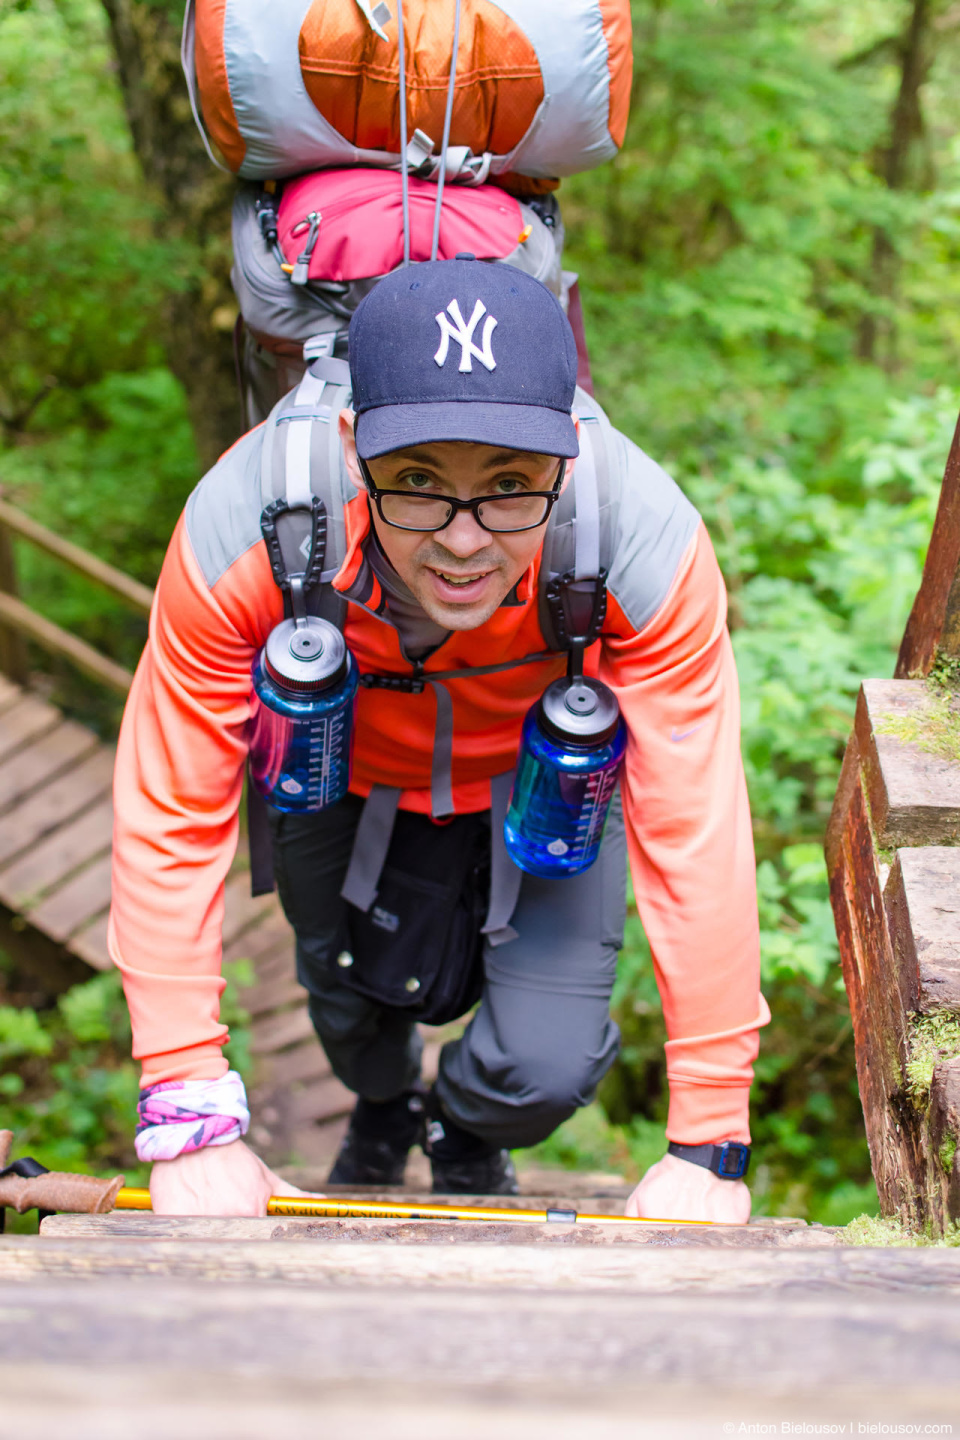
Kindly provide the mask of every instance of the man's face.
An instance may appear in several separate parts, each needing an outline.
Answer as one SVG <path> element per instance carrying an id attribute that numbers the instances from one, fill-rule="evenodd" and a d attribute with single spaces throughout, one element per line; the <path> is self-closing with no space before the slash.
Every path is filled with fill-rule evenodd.
<path id="1" fill-rule="evenodd" d="M 480 626 L 490 618 L 528 568 L 542 544 L 546 525 L 513 533 L 491 533 L 481 528 L 470 511 L 460 510 L 443 530 L 431 533 L 403 530 L 383 523 L 374 504 L 371 509 L 373 527 L 385 555 L 427 615 L 447 630 L 468 630 Z M 397 451 L 367 462 L 376 487 L 463 499 L 537 491 L 549 492 L 555 484 L 559 461 L 555 457 L 473 443 L 435 442 Z M 361 490 L 367 489 L 356 456 L 352 411 L 344 410 L 340 418 L 340 433 L 348 469 L 354 484 Z M 568 460 L 563 484 L 567 484 L 575 462 Z"/>

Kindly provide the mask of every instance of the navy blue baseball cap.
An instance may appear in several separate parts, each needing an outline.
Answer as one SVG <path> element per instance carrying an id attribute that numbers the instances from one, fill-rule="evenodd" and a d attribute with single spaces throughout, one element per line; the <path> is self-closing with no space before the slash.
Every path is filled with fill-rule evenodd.
<path id="1" fill-rule="evenodd" d="M 400 269 L 383 278 L 358 306 L 349 328 L 349 349 L 358 454 L 366 460 L 412 445 L 440 441 L 476 442 L 570 458 L 580 453 L 572 414 L 578 358 L 573 333 L 558 300 L 543 284 L 508 264 L 483 262 L 462 254 L 453 260 L 427 262 Z"/>

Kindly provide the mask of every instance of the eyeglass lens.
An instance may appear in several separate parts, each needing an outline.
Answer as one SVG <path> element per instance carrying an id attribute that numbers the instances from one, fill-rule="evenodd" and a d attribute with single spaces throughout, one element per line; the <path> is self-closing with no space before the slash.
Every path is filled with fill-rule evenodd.
<path id="1" fill-rule="evenodd" d="M 504 532 L 536 527 L 545 521 L 550 510 L 551 498 L 550 493 L 526 494 L 485 498 L 476 508 L 479 522 L 488 530 Z M 446 499 L 436 496 L 380 491 L 379 498 L 382 516 L 387 523 L 402 528 L 427 531 L 443 527 L 451 517 L 453 508 Z"/>

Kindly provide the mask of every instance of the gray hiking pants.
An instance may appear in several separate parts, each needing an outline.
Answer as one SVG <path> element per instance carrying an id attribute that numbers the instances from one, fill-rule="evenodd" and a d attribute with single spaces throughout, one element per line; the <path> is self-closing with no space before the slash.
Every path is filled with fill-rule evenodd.
<path id="1" fill-rule="evenodd" d="M 509 1148 L 535 1145 L 590 1099 L 617 1054 L 620 1034 L 608 1011 L 625 916 L 626 870 L 624 828 L 619 802 L 614 802 L 597 862 L 580 876 L 550 881 L 524 874 L 512 922 L 518 937 L 496 946 L 484 944 L 482 1001 L 461 1038 L 445 1044 L 441 1053 L 436 1091 L 454 1122 L 493 1145 Z M 347 947 L 347 903 L 340 895 L 359 815 L 359 806 L 350 796 L 345 804 L 309 817 L 272 814 L 275 868 L 282 904 L 296 934 L 298 978 L 308 991 L 310 1016 L 335 1074 L 349 1089 L 371 1101 L 388 1101 L 410 1087 L 419 1076 L 422 1044 L 410 1012 L 377 1003 L 349 988 L 337 959 Z M 413 817 L 430 827 L 429 817 Z"/>

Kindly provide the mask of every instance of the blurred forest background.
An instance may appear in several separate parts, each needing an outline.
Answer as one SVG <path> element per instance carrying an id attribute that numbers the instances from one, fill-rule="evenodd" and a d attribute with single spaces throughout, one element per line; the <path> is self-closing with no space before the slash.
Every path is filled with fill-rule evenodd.
<path id="1" fill-rule="evenodd" d="M 935 0 L 635 0 L 636 75 L 627 144 L 616 163 L 561 186 L 570 267 L 580 272 L 597 393 L 616 424 L 670 470 L 704 514 L 726 574 L 743 697 L 743 742 L 758 848 L 764 981 L 775 1019 L 763 1035 L 755 1097 L 755 1208 L 839 1223 L 875 1206 L 821 846 L 860 677 L 888 675 L 919 577 L 960 395 L 960 89 L 960 4 Z M 228 283 L 230 180 L 211 168 L 193 132 L 177 64 L 179 0 L 0 0 L 0 484 L 5 495 L 68 537 L 151 584 L 180 509 L 201 471 L 240 428 L 229 358 L 235 311 Z M 0 971 L 0 1116 L 45 1163 L 89 1168 L 128 1161 L 136 1082 L 116 978 L 100 976 L 53 1003 L 33 995 L 8 958 Z M 663 1152 L 663 1027 L 641 924 L 632 918 L 615 997 L 625 1048 L 598 1101 L 540 1148 L 539 1159 L 636 1172 Z M 129 665 L 143 644 L 143 627 L 102 595 L 25 549 L 17 557 L 22 593 L 32 605 Z M 45 659 L 43 683 L 61 705 L 110 734 L 118 707 Z"/>

